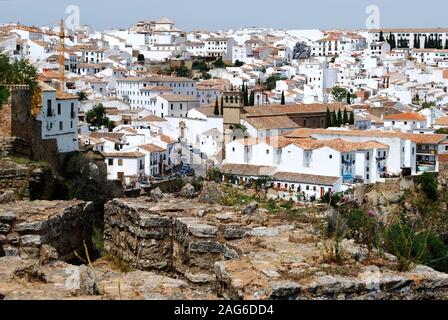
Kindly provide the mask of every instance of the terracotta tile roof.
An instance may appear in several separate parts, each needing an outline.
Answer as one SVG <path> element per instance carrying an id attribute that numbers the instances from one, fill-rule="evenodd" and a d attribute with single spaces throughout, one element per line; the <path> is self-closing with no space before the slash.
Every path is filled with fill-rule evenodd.
<path id="1" fill-rule="evenodd" d="M 182 77 L 161 76 L 150 76 L 146 77 L 132 77 L 120 78 L 116 80 L 119 82 L 194 82 L 194 80 L 188 78 Z"/>
<path id="2" fill-rule="evenodd" d="M 215 116 L 214 113 L 214 103 L 213 101 L 213 106 L 207 106 L 197 107 L 194 109 L 201 113 L 205 115 L 206 116 Z"/>
<path id="3" fill-rule="evenodd" d="M 173 88 L 168 86 L 147 86 L 149 87 L 145 87 L 139 90 L 143 91 L 173 91 Z"/>
<path id="4" fill-rule="evenodd" d="M 165 143 L 170 144 L 176 143 L 179 141 L 177 140 L 172 138 L 166 135 L 163 134 L 159 136 L 159 139 Z"/>
<path id="5" fill-rule="evenodd" d="M 142 149 L 149 152 L 162 152 L 166 151 L 166 149 L 153 144 L 144 144 L 146 145 L 142 145 L 138 146 L 138 148 Z"/>
<path id="6" fill-rule="evenodd" d="M 441 154 L 437 156 L 439 157 L 438 158 L 439 162 L 447 163 L 448 161 L 448 154 Z"/>
<path id="7" fill-rule="evenodd" d="M 165 95 L 161 95 L 160 97 L 170 102 L 199 102 L 198 98 L 194 96 L 190 95 L 185 95 L 167 94 L 163 94 Z"/>
<path id="8" fill-rule="evenodd" d="M 137 130 L 134 129 L 129 127 L 126 127 L 121 129 L 123 131 L 125 131 L 129 133 L 136 134 L 138 133 Z"/>
<path id="9" fill-rule="evenodd" d="M 283 136 L 287 138 L 302 137 L 305 135 L 311 136 L 314 135 L 332 135 L 336 137 L 352 136 L 367 137 L 375 139 L 376 138 L 396 138 L 409 140 L 419 144 L 438 144 L 446 140 L 447 140 L 447 135 L 441 134 L 414 134 L 408 133 L 387 131 L 383 131 L 351 130 L 340 130 L 318 129 L 313 129 L 301 128 L 285 134 Z"/>
<path id="10" fill-rule="evenodd" d="M 222 174 L 232 175 L 253 176 L 270 176 L 275 172 L 276 168 L 277 167 L 263 166 L 250 165 L 238 164 L 224 164 L 221 169 Z"/>
<path id="11" fill-rule="evenodd" d="M 288 128 L 288 129 L 299 128 L 300 126 L 289 118 L 288 116 L 284 115 L 274 115 L 276 116 L 271 116 L 249 117 L 243 117 L 247 122 L 255 128 L 259 130 L 271 129 L 275 129 Z"/>
<path id="12" fill-rule="evenodd" d="M 222 137 L 222 132 L 220 131 L 216 128 L 211 128 L 213 129 L 210 129 L 201 133 L 201 135 L 206 136 L 215 136 Z"/>
<path id="13" fill-rule="evenodd" d="M 78 96 L 67 93 L 64 93 L 57 91 L 56 95 L 56 99 L 59 100 L 79 100 L 79 98 Z"/>
<path id="14" fill-rule="evenodd" d="M 124 137 L 124 133 L 103 132 L 102 132 L 95 132 L 90 134 L 90 137 L 97 139 L 107 139 L 113 141 L 120 142 L 120 140 Z"/>
<path id="15" fill-rule="evenodd" d="M 337 110 L 342 110 L 347 109 L 347 111 L 353 110 L 348 106 L 337 103 L 328 104 L 320 103 L 314 103 L 312 104 L 302 104 L 280 105 L 272 105 L 260 107 L 247 107 L 243 108 L 243 112 L 247 117 L 252 116 L 261 116 L 293 114 L 308 113 L 324 113 L 327 111 L 327 107 L 330 111 Z"/>
<path id="16" fill-rule="evenodd" d="M 303 174 L 299 173 L 283 172 L 278 172 L 273 175 L 273 179 L 278 181 L 291 182 L 311 184 L 318 185 L 333 186 L 338 183 L 341 179 L 341 177 L 322 176 L 318 175 Z"/>
<path id="17" fill-rule="evenodd" d="M 443 126 L 448 126 L 448 116 L 444 116 L 438 119 L 434 122 L 434 125 Z"/>
<path id="18" fill-rule="evenodd" d="M 138 152 L 116 152 L 112 153 L 101 153 L 107 158 L 137 158 L 144 157 L 145 155 L 145 154 Z"/>
<path id="19" fill-rule="evenodd" d="M 405 113 L 401 113 L 393 115 L 389 115 L 384 117 L 384 120 L 399 120 L 418 121 L 426 121 L 426 117 L 420 114 L 421 113 L 411 112 L 407 112 Z"/>
<path id="20" fill-rule="evenodd" d="M 166 122 L 167 120 L 157 116 L 153 115 L 149 115 L 140 119 L 136 119 L 133 121 L 140 122 Z"/>

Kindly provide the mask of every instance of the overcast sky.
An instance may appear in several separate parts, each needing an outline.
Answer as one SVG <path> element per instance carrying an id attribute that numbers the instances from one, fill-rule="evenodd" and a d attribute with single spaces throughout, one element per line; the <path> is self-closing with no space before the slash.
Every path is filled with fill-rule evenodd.
<path id="1" fill-rule="evenodd" d="M 177 26 L 185 31 L 200 29 L 212 30 L 227 29 L 236 29 L 241 27 L 258 26 L 291 29 L 321 28 L 325 29 L 336 28 L 359 29 L 366 28 L 366 7 L 370 5 L 377 5 L 381 11 L 381 27 L 448 27 L 446 16 L 448 9 L 448 2 L 444 0 L 317 0 L 309 1 L 289 0 L 119 0 L 0 0 L 0 23 L 15 22 L 20 22 L 27 25 L 56 25 L 59 18 L 66 17 L 65 10 L 69 4 L 79 5 L 81 25 L 89 25 L 99 30 L 115 27 L 126 28 L 142 19 L 156 19 L 167 17 L 175 21 Z"/>

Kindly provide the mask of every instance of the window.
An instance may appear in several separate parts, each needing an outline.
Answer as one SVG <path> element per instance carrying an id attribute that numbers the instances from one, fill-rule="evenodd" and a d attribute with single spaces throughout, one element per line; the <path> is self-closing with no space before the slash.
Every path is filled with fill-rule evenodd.
<path id="1" fill-rule="evenodd" d="M 63 130 L 63 123 L 61 120 L 59 123 L 59 130 Z"/>
<path id="2" fill-rule="evenodd" d="M 315 186 L 313 186 L 313 191 L 316 191 L 317 189 L 317 187 Z"/>
<path id="3" fill-rule="evenodd" d="M 51 117 L 53 115 L 52 112 L 52 100 L 48 99 L 47 102 L 47 116 Z"/>
<path id="4" fill-rule="evenodd" d="M 266 149 L 266 154 L 269 155 L 270 151 L 269 149 Z"/>
<path id="5" fill-rule="evenodd" d="M 61 105 L 62 104 L 58 103 L 57 108 L 58 115 L 61 115 Z"/>
<path id="6" fill-rule="evenodd" d="M 171 110 L 173 110 L 174 106 L 174 104 L 171 104 Z"/>
<path id="7" fill-rule="evenodd" d="M 114 160 L 112 159 L 108 159 L 108 165 L 111 166 L 113 165 Z"/>
<path id="8" fill-rule="evenodd" d="M 123 159 L 118 159 L 118 166 L 123 166 Z"/>
<path id="9" fill-rule="evenodd" d="M 329 159 L 333 159 L 333 155 L 329 155 Z"/>
<path id="10" fill-rule="evenodd" d="M 310 187 L 308 186 L 306 186 L 306 190 L 309 191 Z"/>
<path id="11" fill-rule="evenodd" d="M 415 153 L 415 148 L 413 146 L 412 151 L 412 155 L 416 154 Z"/>
<path id="12" fill-rule="evenodd" d="M 235 152 L 235 147 L 233 147 L 232 150 L 232 152 Z"/>

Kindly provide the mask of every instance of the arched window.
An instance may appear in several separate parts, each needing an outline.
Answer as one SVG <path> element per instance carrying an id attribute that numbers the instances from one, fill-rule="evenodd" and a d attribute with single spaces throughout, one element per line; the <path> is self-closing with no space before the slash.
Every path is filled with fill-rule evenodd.
<path id="1" fill-rule="evenodd" d="M 230 98 L 230 103 L 233 104 L 234 100 L 232 95 Z"/>
<path id="2" fill-rule="evenodd" d="M 238 97 L 235 97 L 235 103 L 238 103 Z"/>
<path id="3" fill-rule="evenodd" d="M 226 96 L 225 101 L 227 105 L 229 101 L 229 100 L 228 96 Z"/>

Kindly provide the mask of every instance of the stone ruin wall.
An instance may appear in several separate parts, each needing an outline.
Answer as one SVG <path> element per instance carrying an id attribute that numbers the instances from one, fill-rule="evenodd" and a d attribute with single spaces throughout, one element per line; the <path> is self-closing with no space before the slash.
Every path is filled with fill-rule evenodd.
<path id="1" fill-rule="evenodd" d="M 127 263 L 130 267 L 146 271 L 164 271 L 180 273 L 193 282 L 206 283 L 214 281 L 214 263 L 225 259 L 238 257 L 238 253 L 226 239 L 235 238 L 243 238 L 245 233 L 240 226 L 229 224 L 215 225 L 203 219 L 192 217 L 188 210 L 184 211 L 180 206 L 178 210 L 170 209 L 160 214 L 159 208 L 134 208 L 119 200 L 114 200 L 105 205 L 105 253 L 114 256 Z"/>
<path id="2" fill-rule="evenodd" d="M 42 246 L 46 245 L 55 250 L 60 260 L 68 260 L 75 257 L 75 249 L 82 257 L 84 252 L 84 242 L 89 246 L 92 234 L 92 222 L 94 211 L 94 206 L 90 203 L 76 201 L 24 201 L 0 205 L 0 256 L 18 256 L 28 258 L 40 258 Z"/>
<path id="3" fill-rule="evenodd" d="M 353 269 L 355 265 L 360 270 L 352 275 L 335 274 L 324 270 L 332 267 L 320 261 L 321 252 L 316 242 L 308 239 L 314 235 L 301 227 L 263 218 L 261 212 L 245 213 L 216 205 L 206 205 L 187 199 L 165 199 L 155 202 L 147 198 L 132 199 L 116 199 L 107 203 L 105 207 L 105 219 L 104 246 L 106 254 L 119 259 L 133 269 L 163 273 L 186 279 L 192 284 L 215 293 L 217 297 L 228 299 L 362 299 L 384 300 L 391 299 L 446 299 L 448 295 L 448 275 L 420 265 L 405 274 L 387 268 L 360 264 L 358 260 L 349 262 L 345 267 Z M 346 254 L 352 254 L 352 259 L 360 259 L 364 251 L 349 241 L 342 241 Z"/>

